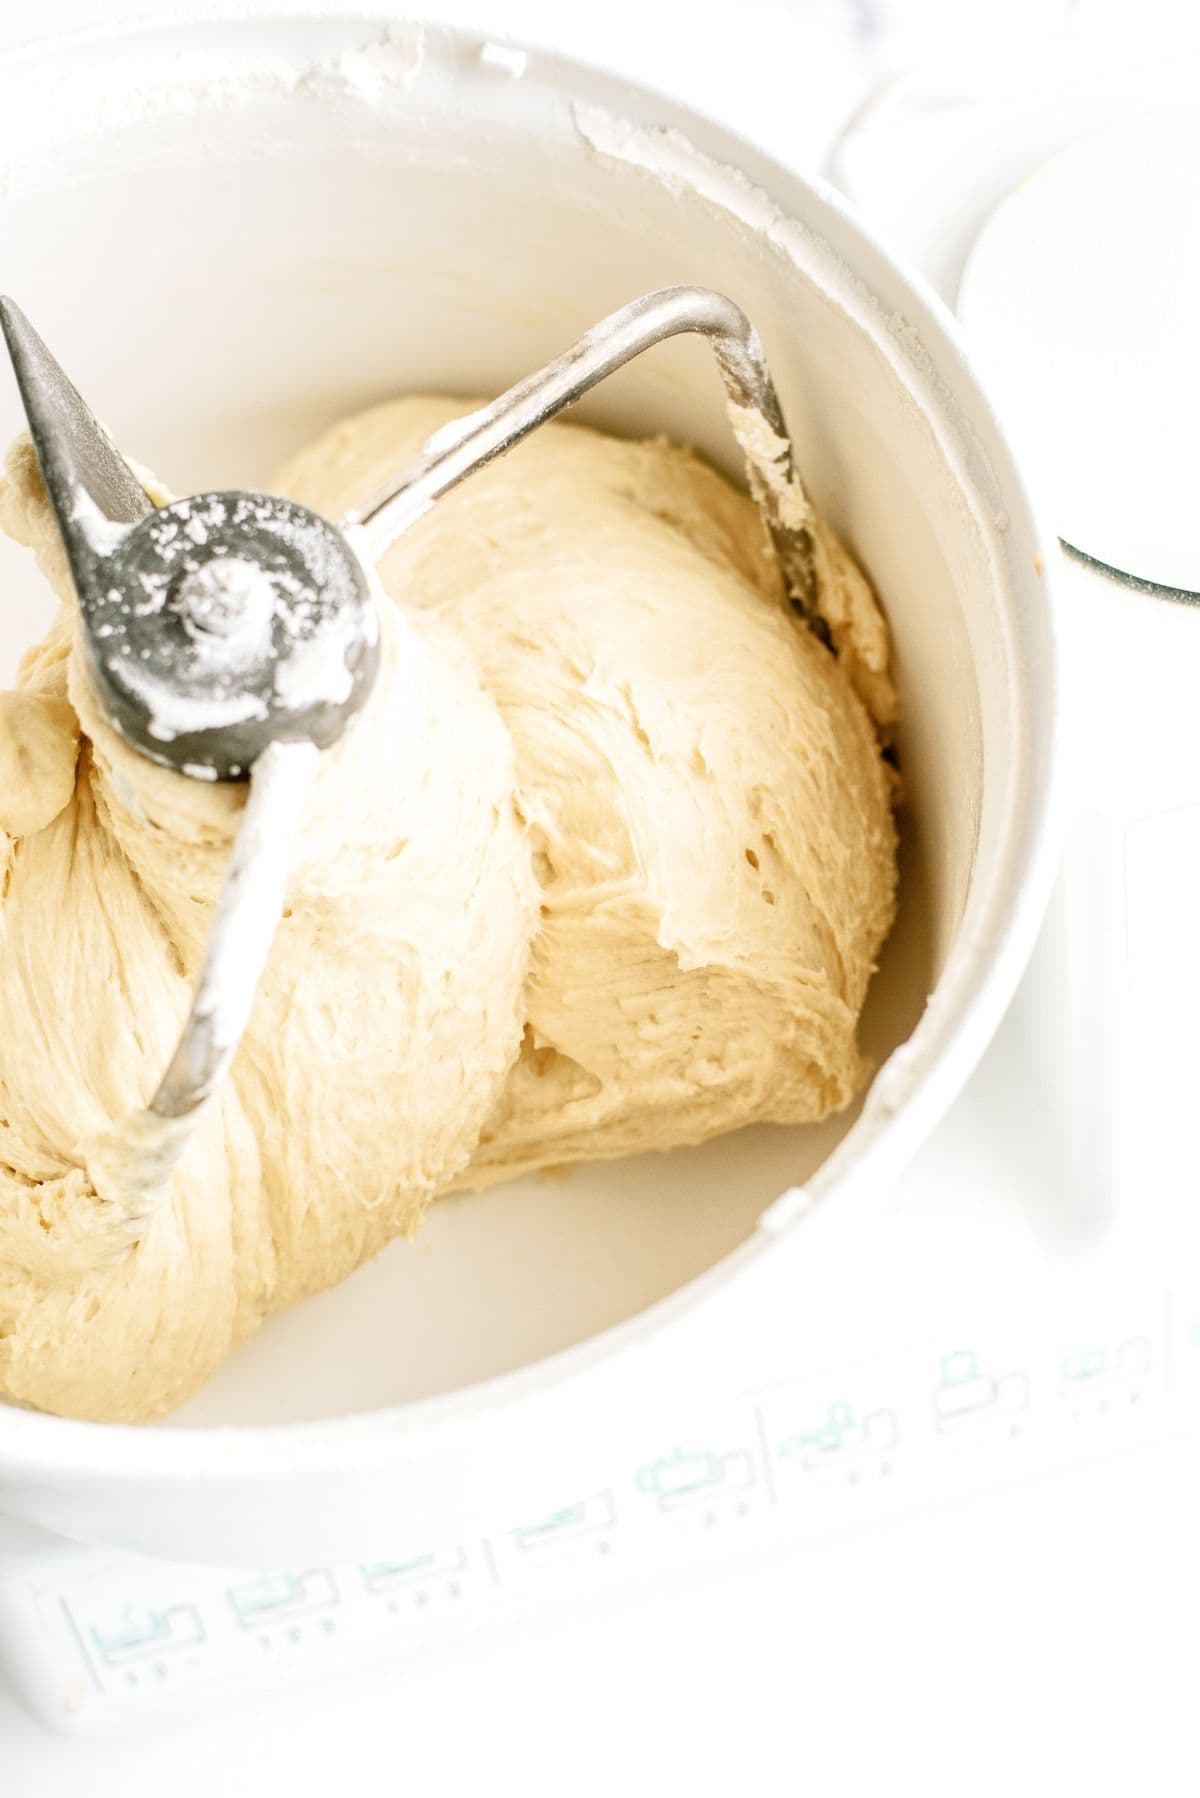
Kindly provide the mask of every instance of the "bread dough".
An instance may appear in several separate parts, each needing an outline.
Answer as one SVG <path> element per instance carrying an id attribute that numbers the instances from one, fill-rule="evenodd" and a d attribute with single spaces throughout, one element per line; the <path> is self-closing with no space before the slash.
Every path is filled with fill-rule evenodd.
<path id="1" fill-rule="evenodd" d="M 790 614 L 755 506 L 687 451 L 552 424 L 440 502 L 386 554 L 381 678 L 357 725 L 323 758 L 269 963 L 239 1055 L 151 1219 L 139 1223 L 105 1175 L 112 1129 L 145 1105 L 175 1046 L 245 791 L 186 779 L 135 754 L 109 728 L 89 683 L 56 530 L 27 442 L 13 450 L 0 496 L 0 524 L 34 549 L 65 600 L 58 624 L 23 663 L 16 694 L 0 694 L 0 1393 L 54 1412 L 103 1419 L 150 1419 L 182 1401 L 269 1314 L 339 1280 L 396 1234 L 412 1232 L 433 1196 L 550 1164 L 696 1142 L 750 1121 L 809 1122 L 845 1105 L 865 1080 L 856 1021 L 894 907 L 895 849 L 890 782 L 877 728 L 892 712 L 886 636 L 867 584 L 823 526 L 823 603 L 840 630 L 839 663 Z M 280 472 L 275 488 L 335 517 L 391 476 L 463 402 L 409 398 L 344 421 Z"/>

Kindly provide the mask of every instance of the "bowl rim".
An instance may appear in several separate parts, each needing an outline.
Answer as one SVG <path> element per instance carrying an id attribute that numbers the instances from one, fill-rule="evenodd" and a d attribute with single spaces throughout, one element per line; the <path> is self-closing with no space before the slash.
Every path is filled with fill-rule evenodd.
<path id="1" fill-rule="evenodd" d="M 682 122 L 706 155 L 744 173 L 789 215 L 788 197 L 802 196 L 804 224 L 825 236 L 839 255 L 849 247 L 874 296 L 894 300 L 953 397 L 968 400 L 972 426 L 986 425 L 992 474 L 1010 520 L 1020 524 L 1035 553 L 1026 572 L 1004 558 L 1013 615 L 1042 620 L 1038 663 L 1025 666 L 1027 778 L 1005 821 L 1000 879 L 969 949 L 956 939 L 932 996 L 954 986 L 932 1022 L 928 1012 L 901 1050 L 921 1039 L 899 1096 L 867 1108 L 804 1188 L 787 1190 L 763 1213 L 752 1236 L 668 1296 L 582 1341 L 504 1373 L 432 1397 L 314 1420 L 248 1425 L 112 1424 L 64 1417 L 0 1402 L 0 1473 L 147 1479 L 163 1484 L 269 1479 L 303 1472 L 350 1473 L 409 1459 L 418 1442 L 533 1400 L 557 1396 L 672 1328 L 747 1277 L 803 1227 L 807 1241 L 835 1195 L 839 1228 L 874 1206 L 965 1084 L 999 1024 L 1031 954 L 1057 866 L 1062 775 L 1058 725 L 1059 663 L 1053 575 L 1059 548 L 1025 485 L 1015 453 L 951 312 L 917 269 L 887 248 L 849 202 L 821 175 L 791 168 L 726 123 L 680 97 L 603 64 L 492 29 L 368 12 L 297 11 L 163 16 L 55 33 L 0 49 L 0 76 L 87 49 L 105 55 L 134 54 L 155 36 L 171 40 L 214 29 L 248 38 L 318 27 L 345 35 L 347 49 L 382 40 L 397 27 L 462 51 L 500 43 L 526 56 L 538 79 L 558 93 L 627 116 L 631 100 Z M 99 56 L 88 71 L 99 79 Z"/>

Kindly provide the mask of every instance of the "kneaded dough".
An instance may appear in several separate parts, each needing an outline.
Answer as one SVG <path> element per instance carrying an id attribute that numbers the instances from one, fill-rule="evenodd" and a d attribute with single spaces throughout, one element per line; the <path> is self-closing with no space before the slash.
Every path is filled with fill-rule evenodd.
<path id="1" fill-rule="evenodd" d="M 867 583 L 822 525 L 823 587 L 840 661 L 792 617 L 755 506 L 687 451 L 554 423 L 441 501 L 385 555 L 382 675 L 361 720 L 323 757 L 273 950 L 240 1052 L 152 1217 L 132 1219 L 104 1176 L 114 1129 L 146 1103 L 175 1045 L 245 792 L 185 779 L 133 753 L 107 725 L 90 684 L 55 526 L 27 443 L 17 444 L 0 488 L 0 525 L 34 549 L 65 602 L 57 625 L 23 663 L 16 693 L 0 693 L 0 1390 L 8 1399 L 83 1418 L 151 1419 L 182 1401 L 269 1314 L 341 1279 L 393 1236 L 413 1232 L 432 1197 L 546 1165 L 692 1143 L 755 1120 L 810 1122 L 846 1105 L 866 1079 L 856 1020 L 895 905 L 895 836 L 879 729 L 892 715 L 886 635 Z M 406 398 L 342 422 L 285 467 L 273 485 L 334 518 L 393 474 L 464 402 Z"/>

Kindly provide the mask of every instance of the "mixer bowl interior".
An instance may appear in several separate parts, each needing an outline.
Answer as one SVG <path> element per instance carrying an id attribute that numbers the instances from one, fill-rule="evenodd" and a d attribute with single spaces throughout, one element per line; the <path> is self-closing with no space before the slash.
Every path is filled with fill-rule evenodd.
<path id="1" fill-rule="evenodd" d="M 6 131 L 0 199 L 1 275 L 127 452 L 151 466 L 176 490 L 265 481 L 274 462 L 344 411 L 409 389 L 488 394 L 547 359 L 603 313 L 648 288 L 691 281 L 727 290 L 761 331 L 810 488 L 875 578 L 892 624 L 904 714 L 899 743 L 905 786 L 901 915 L 874 984 L 863 1030 L 880 1062 L 911 1036 L 957 942 L 974 875 L 993 879 L 1020 754 L 998 567 L 943 432 L 911 397 L 920 368 L 897 327 L 815 233 L 734 219 L 722 200 L 661 179 L 603 145 L 604 121 L 574 111 L 550 58 L 523 67 L 439 34 L 393 36 L 340 24 L 288 35 L 255 27 L 191 27 L 190 88 L 163 103 L 181 78 L 169 34 L 143 33 L 136 52 L 117 41 L 83 62 L 64 53 L 53 98 L 33 115 L 19 66 L 0 75 L 0 96 L 23 120 Z M 191 1426 L 335 1417 L 447 1391 L 545 1356 L 642 1310 L 729 1254 L 782 1192 L 808 1180 L 853 1128 L 857 1111 L 812 1130 L 753 1129 L 699 1149 L 550 1176 L 438 1204 L 417 1243 L 398 1243 L 341 1287 L 270 1323 L 174 1421 Z M 736 473 L 737 464 L 707 348 L 693 341 L 658 350 L 591 397 L 578 416 L 623 433 L 670 432 Z M 0 551 L 0 679 L 47 620 L 50 608 L 29 558 L 6 544 Z M 21 423 L 11 382 L 0 380 L 0 437 Z M 644 96 L 628 102 L 649 123 L 690 124 Z"/>

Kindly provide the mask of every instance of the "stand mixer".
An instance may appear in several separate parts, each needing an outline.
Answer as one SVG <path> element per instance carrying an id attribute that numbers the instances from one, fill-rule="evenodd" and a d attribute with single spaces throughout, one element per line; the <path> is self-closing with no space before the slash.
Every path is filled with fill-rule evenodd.
<path id="1" fill-rule="evenodd" d="M 1034 942 L 1052 872 L 1057 694 L 1049 541 L 952 323 L 837 199 L 686 108 L 564 59 L 429 28 L 327 21 L 181 26 L 37 54 L 47 67 L 0 69 L 11 156 L 0 191 L 10 286 L 73 364 L 155 466 L 191 468 L 202 497 L 232 477 L 250 490 L 295 442 L 383 391 L 498 392 L 631 293 L 720 287 L 763 333 L 780 410 L 747 378 L 742 320 L 706 298 L 702 319 L 730 328 L 725 390 L 764 514 L 778 495 L 776 548 L 802 609 L 817 581 L 787 442 L 817 508 L 872 573 L 891 627 L 902 706 L 895 739 L 905 783 L 900 914 L 873 984 L 863 1043 L 880 1067 L 861 1106 L 813 1128 L 743 1131 L 696 1150 L 578 1169 L 569 1182 L 530 1180 L 433 1207 L 418 1248 L 404 1242 L 263 1332 L 164 1426 L 92 1425 L 0 1407 L 0 1655 L 31 1702 L 61 1727 L 115 1727 L 255 1678 L 427 1642 L 636 1575 L 959 1491 L 1032 1450 L 1045 1403 L 1041 1375 L 976 1314 L 980 1277 L 997 1278 L 981 1188 L 1004 1170 L 968 1128 L 971 1181 L 902 1172 L 926 1138 L 939 1168 L 963 1133 L 938 1125 L 996 1030 Z M 738 458 L 697 346 L 678 341 L 591 394 L 587 420 L 619 434 L 667 433 L 734 475 Z M 184 658 L 259 604 L 257 566 L 191 585 L 170 620 Z M 397 526 L 510 430 L 492 409 L 432 445 L 395 503 Z M 111 252 L 111 217 L 134 181 L 155 231 L 126 235 L 119 274 L 81 309 L 71 281 L 82 260 Z M 41 622 L 22 559 L 0 544 L 12 601 L 0 623 L 0 650 L 15 655 Z M 362 518 L 334 525 L 363 573 L 346 572 L 346 617 L 368 617 L 372 547 Z M 591 335 L 587 367 L 617 370 L 619 346 Z M 310 742 L 265 749 L 310 765 L 324 752 Z M 262 953 L 279 903 L 276 886 L 254 929 Z M 1012 1112 L 1001 1105 L 985 1140 L 1008 1144 Z M 369 682 L 369 642 L 345 677 Z M 113 535 L 91 517 L 99 557 Z"/>

